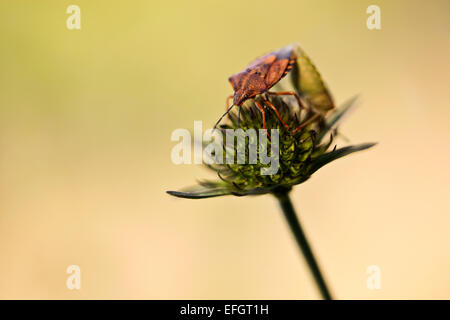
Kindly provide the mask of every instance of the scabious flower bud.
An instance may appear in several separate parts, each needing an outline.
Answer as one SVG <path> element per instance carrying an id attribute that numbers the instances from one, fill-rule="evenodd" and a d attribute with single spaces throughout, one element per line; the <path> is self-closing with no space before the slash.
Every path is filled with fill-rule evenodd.
<path id="1" fill-rule="evenodd" d="M 271 136 L 266 139 L 261 139 L 262 134 L 255 137 L 266 141 L 254 141 L 254 135 L 248 135 L 243 139 L 238 139 L 234 144 L 227 144 L 227 130 L 236 130 L 240 129 L 247 134 L 253 128 L 255 132 L 262 131 L 267 134 L 263 127 L 262 114 L 256 106 L 254 100 L 249 100 L 242 106 L 239 123 L 237 108 L 230 113 L 226 121 L 219 128 L 223 143 L 219 148 L 223 148 L 222 159 L 206 166 L 216 172 L 218 179 L 199 181 L 199 185 L 179 191 L 168 191 L 171 195 L 187 198 L 203 198 L 226 195 L 234 195 L 238 196 L 263 194 L 289 190 L 295 185 L 302 183 L 309 179 L 313 173 L 326 164 L 332 161 L 351 153 L 369 148 L 375 144 L 369 143 L 337 149 L 333 142 L 337 131 L 336 127 L 343 114 L 349 110 L 353 104 L 355 99 L 348 101 L 343 107 L 332 112 L 326 116 L 311 109 L 301 109 L 295 100 L 278 96 L 267 95 L 266 98 L 274 105 L 284 122 L 290 127 L 288 131 L 273 110 L 269 108 L 265 109 L 266 128 L 269 135 L 274 129 L 278 131 L 277 139 Z M 262 155 L 267 153 L 271 157 L 277 157 L 278 167 L 274 174 L 264 174 L 262 169 L 266 168 L 270 165 L 261 162 Z M 249 163 L 250 155 L 252 146 L 256 149 L 256 163 Z M 237 163 L 237 154 L 244 152 L 245 163 Z M 279 154 L 270 154 L 271 146 L 277 141 L 276 150 Z M 233 163 L 227 163 L 227 159 L 233 159 Z"/>

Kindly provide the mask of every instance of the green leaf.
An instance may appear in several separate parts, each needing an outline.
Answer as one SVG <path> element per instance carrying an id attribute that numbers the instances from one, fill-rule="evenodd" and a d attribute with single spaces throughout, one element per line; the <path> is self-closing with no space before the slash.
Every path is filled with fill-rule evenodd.
<path id="1" fill-rule="evenodd" d="M 308 103 L 319 112 L 325 112 L 334 108 L 335 107 L 330 92 L 324 83 L 320 74 L 313 63 L 302 49 L 297 45 L 297 60 L 291 72 L 291 79 L 294 87 L 299 95 L 307 100 Z"/>
<path id="2" fill-rule="evenodd" d="M 322 129 L 318 135 L 317 140 L 319 142 L 333 129 L 337 127 L 341 121 L 344 115 L 356 105 L 355 102 L 357 101 L 358 97 L 359 96 L 354 96 L 346 101 L 343 105 L 334 111 L 329 115 L 327 117 L 325 128 Z"/>
<path id="3" fill-rule="evenodd" d="M 350 154 L 356 152 L 364 150 L 373 147 L 377 143 L 366 143 L 364 144 L 344 147 L 321 155 L 316 158 L 313 162 L 310 169 L 310 174 L 312 174 L 325 165 L 333 161 Z"/>
<path id="4" fill-rule="evenodd" d="M 224 188 L 207 188 L 200 186 L 196 186 L 184 191 L 165 191 L 169 194 L 176 197 L 182 198 L 195 199 L 199 199 L 215 197 L 228 195 L 232 195 L 231 190 Z"/>

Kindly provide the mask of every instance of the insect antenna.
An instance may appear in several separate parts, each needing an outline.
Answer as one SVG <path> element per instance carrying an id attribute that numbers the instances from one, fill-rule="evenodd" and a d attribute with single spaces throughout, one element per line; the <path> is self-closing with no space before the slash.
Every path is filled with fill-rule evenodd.
<path id="1" fill-rule="evenodd" d="M 217 126 L 220 122 L 231 110 L 234 106 L 234 104 L 230 106 L 226 111 L 219 119 L 216 123 L 213 128 L 215 130 Z"/>
<path id="2" fill-rule="evenodd" d="M 238 123 L 237 121 L 238 125 L 238 128 L 240 128 L 241 113 L 241 106 L 240 104 L 238 111 Z"/>

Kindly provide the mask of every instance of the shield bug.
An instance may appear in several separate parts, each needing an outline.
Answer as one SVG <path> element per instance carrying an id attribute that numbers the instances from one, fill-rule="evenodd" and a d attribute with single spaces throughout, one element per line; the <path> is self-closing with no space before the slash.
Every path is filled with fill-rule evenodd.
<path id="1" fill-rule="evenodd" d="M 247 100 L 255 97 L 258 95 L 265 93 L 273 95 L 290 95 L 295 97 L 298 102 L 300 107 L 304 108 L 303 104 L 299 97 L 296 93 L 291 91 L 273 92 L 268 91 L 285 76 L 286 76 L 296 63 L 297 56 L 296 52 L 297 45 L 290 45 L 265 55 L 253 61 L 245 70 L 233 75 L 228 79 L 234 91 L 234 95 L 227 98 L 227 110 L 216 123 L 215 128 L 225 115 L 235 106 L 239 106 L 239 115 L 242 104 Z M 272 103 L 266 99 L 262 98 L 262 102 L 273 110 L 289 132 L 289 126 L 285 123 Z M 259 102 L 255 100 L 255 104 L 261 112 L 263 117 L 263 126 L 266 130 L 265 117 L 265 112 L 263 107 Z M 233 104 L 228 108 L 228 102 L 233 97 Z M 238 122 L 240 117 L 238 116 Z"/>

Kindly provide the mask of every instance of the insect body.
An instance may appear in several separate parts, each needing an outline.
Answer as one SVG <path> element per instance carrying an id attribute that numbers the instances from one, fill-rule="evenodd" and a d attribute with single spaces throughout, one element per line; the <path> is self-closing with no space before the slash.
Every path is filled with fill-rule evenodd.
<path id="1" fill-rule="evenodd" d="M 297 58 L 295 45 L 290 45 L 265 55 L 255 60 L 243 71 L 233 75 L 228 79 L 234 91 L 234 95 L 229 97 L 227 101 L 233 97 L 233 104 L 229 107 L 225 113 L 218 121 L 215 127 L 228 112 L 235 106 L 239 106 L 239 115 L 241 106 L 245 101 L 263 93 L 275 95 L 293 95 L 303 109 L 303 105 L 297 94 L 291 91 L 283 92 L 267 92 L 272 87 L 288 74 L 295 64 Z M 263 103 L 274 110 L 280 120 L 288 131 L 290 129 L 285 123 L 272 103 L 265 99 L 262 99 Z M 263 125 L 265 129 L 265 113 L 263 108 L 259 102 L 255 100 L 255 104 L 262 113 L 263 117 Z"/>
<path id="2" fill-rule="evenodd" d="M 257 59 L 253 62 L 243 71 L 231 76 L 229 79 L 234 91 L 234 95 L 233 104 L 240 107 L 244 101 L 257 95 L 266 92 L 284 77 L 292 68 L 296 61 L 296 55 L 293 46 L 290 45 L 272 53 L 267 54 Z"/>

